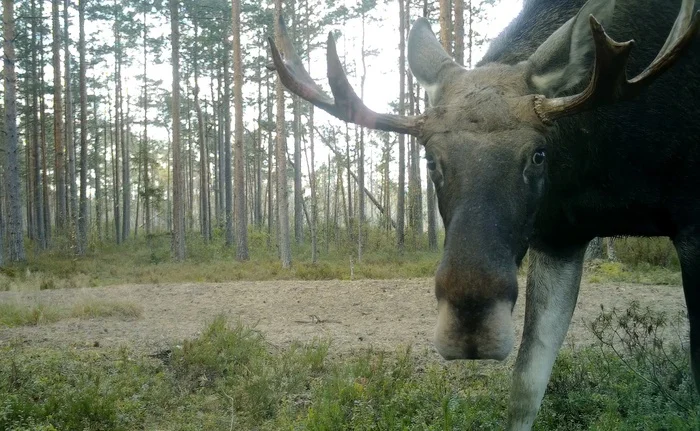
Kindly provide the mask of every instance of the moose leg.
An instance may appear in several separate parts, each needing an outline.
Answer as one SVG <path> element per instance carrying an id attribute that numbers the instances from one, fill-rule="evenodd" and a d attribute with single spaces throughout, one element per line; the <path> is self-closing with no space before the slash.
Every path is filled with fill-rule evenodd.
<path id="1" fill-rule="evenodd" d="M 565 254 L 551 254 L 531 248 L 529 258 L 530 263 L 527 284 L 525 321 L 522 339 L 514 370 L 508 416 L 508 430 L 530 430 L 544 395 L 554 362 L 568 329 L 577 300 L 580 284 L 585 245 Z"/>
<path id="2" fill-rule="evenodd" d="M 678 254 L 681 266 L 683 287 L 687 307 L 690 330 L 690 346 L 691 366 L 696 388 L 700 392 L 700 230 L 696 229 L 690 229 L 678 235 L 674 240 L 674 244 Z"/>

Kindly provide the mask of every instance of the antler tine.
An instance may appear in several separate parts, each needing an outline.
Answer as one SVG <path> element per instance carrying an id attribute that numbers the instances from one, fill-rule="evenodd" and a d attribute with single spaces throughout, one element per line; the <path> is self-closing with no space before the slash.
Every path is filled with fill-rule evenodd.
<path id="1" fill-rule="evenodd" d="M 282 52 L 279 51 L 274 41 L 271 37 L 268 38 L 273 58 L 273 64 L 266 67 L 272 70 L 276 70 L 282 82 L 288 90 L 324 110 L 332 109 L 334 102 L 332 98 L 328 97 L 318 85 L 313 80 L 303 66 L 302 62 L 289 38 L 284 20 L 280 17 L 279 22 L 281 38 L 281 46 Z"/>
<path id="2" fill-rule="evenodd" d="M 335 99 L 329 97 L 313 80 L 305 69 L 288 36 L 283 20 L 280 17 L 281 53 L 272 38 L 268 38 L 273 58 L 273 66 L 267 67 L 277 71 L 282 82 L 288 90 L 343 121 L 349 122 L 370 128 L 409 134 L 419 137 L 422 131 L 423 116 L 402 116 L 390 114 L 379 114 L 367 108 L 352 88 L 343 70 L 332 34 L 329 33 L 327 51 L 328 77 L 332 92 Z"/>
<path id="3" fill-rule="evenodd" d="M 595 60 L 593 73 L 587 88 L 579 94 L 557 98 L 535 97 L 535 111 L 544 124 L 549 124 L 555 119 L 585 111 L 601 105 L 609 104 L 630 99 L 636 96 L 676 62 L 689 46 L 700 28 L 700 12 L 693 14 L 694 0 L 683 0 L 680 12 L 664 45 L 653 62 L 637 76 L 628 81 L 626 74 L 627 63 L 634 41 L 619 43 L 608 36 L 600 23 L 591 14 L 590 21 L 592 34 L 595 45 Z"/>

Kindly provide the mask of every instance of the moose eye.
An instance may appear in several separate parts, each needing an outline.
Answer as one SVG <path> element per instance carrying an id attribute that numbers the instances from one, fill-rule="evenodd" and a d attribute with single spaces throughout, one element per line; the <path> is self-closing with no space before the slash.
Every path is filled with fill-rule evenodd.
<path id="1" fill-rule="evenodd" d="M 533 154 L 532 158 L 532 162 L 536 165 L 540 165 L 544 162 L 546 158 L 545 151 L 543 150 L 538 150 Z"/>
<path id="2" fill-rule="evenodd" d="M 434 171 L 436 168 L 436 164 L 435 160 L 431 157 L 427 157 L 426 159 L 427 163 L 427 166 L 430 171 Z"/>

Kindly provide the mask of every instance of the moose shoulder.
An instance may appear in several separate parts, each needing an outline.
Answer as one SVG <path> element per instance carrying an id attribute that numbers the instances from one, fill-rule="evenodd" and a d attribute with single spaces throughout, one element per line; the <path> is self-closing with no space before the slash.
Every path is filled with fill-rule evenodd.
<path id="1" fill-rule="evenodd" d="M 333 98 L 326 95 L 310 78 L 286 36 L 280 19 L 277 44 L 271 43 L 275 69 L 289 90 L 343 120 L 372 128 L 416 135 L 424 146 L 446 232 L 444 253 L 435 278 L 438 315 L 434 342 L 441 355 L 449 359 L 503 359 L 510 353 L 514 340 L 511 314 L 518 292 L 516 273 L 526 251 L 530 250 L 524 333 L 515 367 L 508 420 L 509 430 L 530 429 L 540 406 L 555 359 L 568 328 L 578 295 L 584 251 L 589 240 L 599 235 L 668 236 L 673 240 L 679 255 L 690 325 L 691 363 L 696 385 L 700 389 L 700 132 L 700 21 L 694 0 L 560 0 L 525 0 L 523 11 L 494 42 L 482 62 L 473 70 L 465 70 L 444 52 L 425 19 L 417 20 L 410 32 L 407 51 L 410 70 L 429 95 L 431 107 L 422 115 L 410 117 L 375 113 L 367 108 L 349 85 L 337 56 L 333 39 L 329 35 L 328 76 Z"/>

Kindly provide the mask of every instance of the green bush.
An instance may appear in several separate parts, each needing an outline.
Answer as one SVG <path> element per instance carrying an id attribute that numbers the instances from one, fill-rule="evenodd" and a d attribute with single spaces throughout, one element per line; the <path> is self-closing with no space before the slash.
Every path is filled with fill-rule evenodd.
<path id="1" fill-rule="evenodd" d="M 679 263 L 675 249 L 670 239 L 664 237 L 660 238 L 648 238 L 627 237 L 615 239 L 614 244 L 616 253 L 619 260 L 627 265 L 636 266 L 643 265 L 663 267 L 678 270 L 680 269 Z"/>

